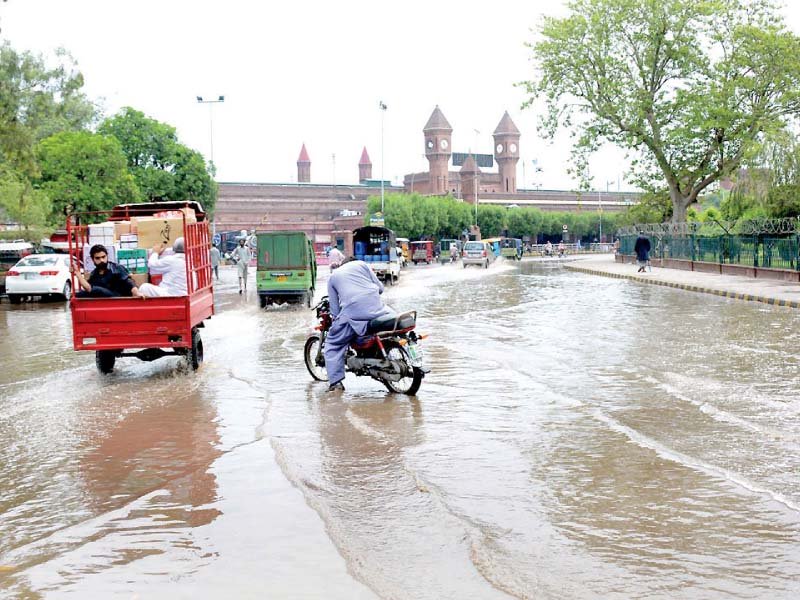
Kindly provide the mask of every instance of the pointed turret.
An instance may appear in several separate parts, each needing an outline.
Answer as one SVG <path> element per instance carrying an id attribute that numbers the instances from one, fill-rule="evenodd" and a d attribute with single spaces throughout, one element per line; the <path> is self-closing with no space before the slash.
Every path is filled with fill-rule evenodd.
<path id="1" fill-rule="evenodd" d="M 449 188 L 448 173 L 448 165 L 451 154 L 451 140 L 452 128 L 437 104 L 430 116 L 423 130 L 425 142 L 425 154 L 429 161 L 429 194 L 440 194 L 447 193 Z"/>
<path id="2" fill-rule="evenodd" d="M 359 163 L 359 181 L 362 182 L 368 180 L 372 178 L 372 164 L 365 146 L 362 151 L 361 157 Z"/>
<path id="3" fill-rule="evenodd" d="M 494 132 L 494 135 L 503 134 L 513 134 L 520 135 L 520 132 L 509 115 L 508 111 L 505 111 L 504 114 Z"/>
<path id="4" fill-rule="evenodd" d="M 520 132 L 506 110 L 493 134 L 495 145 L 495 158 L 498 164 L 501 186 L 501 191 L 509 193 L 516 193 L 516 169 L 519 158 L 519 144 Z"/>
<path id="5" fill-rule="evenodd" d="M 311 162 L 304 143 L 303 143 L 297 162 L 297 167 L 298 173 L 297 178 L 298 182 L 306 183 L 310 182 L 310 170 Z"/>

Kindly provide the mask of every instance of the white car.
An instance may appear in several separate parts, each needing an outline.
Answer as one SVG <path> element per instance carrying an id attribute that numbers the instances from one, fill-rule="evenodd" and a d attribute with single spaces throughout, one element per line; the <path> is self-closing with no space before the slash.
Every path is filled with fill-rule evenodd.
<path id="1" fill-rule="evenodd" d="M 69 254 L 32 254 L 22 259 L 8 271 L 6 278 L 6 292 L 11 303 L 15 304 L 20 302 L 26 296 L 58 296 L 69 300 L 71 289 Z"/>

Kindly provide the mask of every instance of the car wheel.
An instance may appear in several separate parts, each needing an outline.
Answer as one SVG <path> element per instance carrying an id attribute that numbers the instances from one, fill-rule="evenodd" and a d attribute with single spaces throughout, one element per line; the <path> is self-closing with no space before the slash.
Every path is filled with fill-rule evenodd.
<path id="1" fill-rule="evenodd" d="M 13 304 L 20 304 L 22 300 L 22 296 L 18 294 L 8 294 L 8 298 L 10 303 Z"/>
<path id="2" fill-rule="evenodd" d="M 486 262 L 485 260 L 484 267 L 486 269 L 488 269 L 489 263 L 488 259 Z"/>
<path id="3" fill-rule="evenodd" d="M 62 295 L 64 299 L 65 300 L 69 300 L 71 293 L 71 283 L 70 281 L 66 281 L 64 287 L 62 291 Z"/>

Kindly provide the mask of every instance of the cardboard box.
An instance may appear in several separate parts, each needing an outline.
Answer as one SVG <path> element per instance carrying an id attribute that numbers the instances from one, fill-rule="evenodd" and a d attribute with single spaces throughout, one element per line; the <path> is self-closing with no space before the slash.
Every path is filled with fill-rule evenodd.
<path id="1" fill-rule="evenodd" d="M 115 240 L 121 240 L 123 235 L 130 234 L 131 230 L 131 225 L 130 221 L 115 221 L 114 224 L 114 236 Z"/>
<path id="2" fill-rule="evenodd" d="M 130 233 L 134 234 L 138 233 L 138 224 L 143 221 L 152 221 L 154 217 L 148 216 L 141 216 L 137 217 L 131 217 L 129 221 L 130 223 Z"/>
<path id="3" fill-rule="evenodd" d="M 183 236 L 183 219 L 153 219 L 151 220 L 139 220 L 137 224 L 138 232 L 138 247 L 146 249 L 151 248 L 158 243 L 162 243 L 170 248 L 176 239 Z"/>

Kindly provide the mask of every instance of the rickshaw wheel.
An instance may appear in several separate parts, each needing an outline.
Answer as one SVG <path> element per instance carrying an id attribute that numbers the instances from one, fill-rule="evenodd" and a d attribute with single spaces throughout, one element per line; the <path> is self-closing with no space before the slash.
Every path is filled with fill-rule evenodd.
<path id="1" fill-rule="evenodd" d="M 192 369 L 193 370 L 197 370 L 203 362 L 203 346 L 202 339 L 198 330 L 196 328 L 192 330 L 192 345 L 186 355 L 186 359 Z"/>
<path id="2" fill-rule="evenodd" d="M 267 304 L 267 300 L 266 296 L 260 294 L 259 299 L 260 308 L 266 308 Z"/>
<path id="3" fill-rule="evenodd" d="M 114 369 L 116 357 L 116 352 L 109 350 L 98 350 L 96 353 L 96 365 L 101 374 L 110 374 Z"/>

